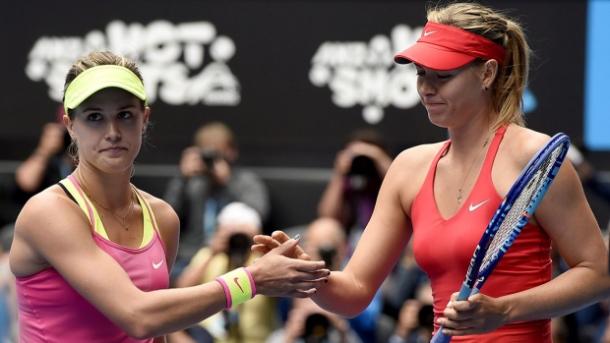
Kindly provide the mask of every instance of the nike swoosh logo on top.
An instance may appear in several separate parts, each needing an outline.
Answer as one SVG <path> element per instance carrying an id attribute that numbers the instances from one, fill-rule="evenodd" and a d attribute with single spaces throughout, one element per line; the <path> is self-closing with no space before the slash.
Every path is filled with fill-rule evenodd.
<path id="1" fill-rule="evenodd" d="M 158 269 L 162 266 L 163 262 L 163 260 L 161 260 L 161 261 L 157 263 L 153 262 L 152 261 L 152 265 L 153 269 Z"/>
<path id="2" fill-rule="evenodd" d="M 488 199 L 485 200 L 477 204 L 472 204 L 472 202 L 469 206 L 469 211 L 472 212 L 476 210 L 480 207 L 487 203 L 490 200 Z"/>
<path id="3" fill-rule="evenodd" d="M 244 291 L 238 281 L 239 279 L 238 277 L 234 277 L 233 282 L 234 280 L 234 283 L 238 286 L 242 293 L 244 293 Z"/>
<path id="4" fill-rule="evenodd" d="M 428 36 L 436 32 L 437 31 L 425 31 L 423 35 L 424 36 Z"/>

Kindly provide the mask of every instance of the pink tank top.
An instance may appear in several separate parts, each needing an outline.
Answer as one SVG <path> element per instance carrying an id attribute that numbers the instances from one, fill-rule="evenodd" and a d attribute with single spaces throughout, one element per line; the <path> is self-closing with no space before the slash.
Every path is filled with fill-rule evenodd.
<path id="1" fill-rule="evenodd" d="M 434 181 L 438 161 L 446 152 L 450 145 L 450 141 L 446 142 L 433 160 L 423 185 L 413 203 L 411 211 L 413 230 L 413 247 L 416 260 L 419 265 L 428 275 L 431 281 L 434 303 L 435 320 L 441 314 L 453 293 L 458 291 L 462 283 L 474 250 L 482 234 L 502 200 L 494 187 L 491 174 L 493 164 L 497 151 L 507 128 L 498 129 L 489 147 L 480 173 L 473 189 L 460 208 L 452 217 L 444 219 L 439 213 L 434 196 Z M 498 264 L 481 291 L 485 295 L 496 297 L 514 293 L 540 285 L 551 279 L 550 239 L 542 229 L 532 224 L 527 224 L 512 246 Z M 550 319 L 509 324 L 487 334 L 454 337 L 452 342 L 529 343 L 540 343 L 551 342 Z"/>
<path id="2" fill-rule="evenodd" d="M 47 268 L 33 275 L 16 278 L 19 311 L 20 341 L 25 343 L 52 342 L 97 342 L 101 343 L 116 342 L 152 342 L 153 339 L 140 340 L 132 338 L 100 312 L 84 298 L 53 268 Z M 101 223 L 90 203 L 74 178 L 69 178 L 61 181 L 63 186 L 84 211 L 92 224 L 93 238 L 97 246 L 115 259 L 127 273 L 135 285 L 143 291 L 151 291 L 168 287 L 169 279 L 164 245 L 156 228 L 153 228 L 154 233 L 148 243 L 139 248 L 130 248 L 119 245 L 105 238 L 94 230 L 97 223 Z M 136 192 L 143 211 L 144 226 L 155 226 L 154 216 L 147 202 Z"/>

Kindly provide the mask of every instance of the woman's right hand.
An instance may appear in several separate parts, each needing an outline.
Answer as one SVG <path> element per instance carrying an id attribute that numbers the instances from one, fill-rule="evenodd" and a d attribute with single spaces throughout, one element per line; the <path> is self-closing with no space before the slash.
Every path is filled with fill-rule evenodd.
<path id="1" fill-rule="evenodd" d="M 300 250 L 297 245 L 298 241 L 294 239 L 287 239 L 278 246 L 273 248 L 263 256 L 258 259 L 251 265 L 247 267 L 252 275 L 256 286 L 257 294 L 261 294 L 274 297 L 294 297 L 303 298 L 308 297 L 315 293 L 320 286 L 327 282 L 330 274 L 330 270 L 326 268 L 324 261 L 312 261 L 295 258 L 295 251 Z"/>

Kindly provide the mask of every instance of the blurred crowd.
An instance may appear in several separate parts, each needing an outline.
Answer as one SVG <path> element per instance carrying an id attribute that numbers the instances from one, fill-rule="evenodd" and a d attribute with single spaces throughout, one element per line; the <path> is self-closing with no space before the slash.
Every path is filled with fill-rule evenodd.
<path id="1" fill-rule="evenodd" d="M 196 129 L 192 145 L 184 149 L 178 162 L 178 174 L 169 179 L 164 194 L 159 194 L 174 207 L 181 220 L 180 245 L 176 262 L 171 273 L 172 287 L 186 287 L 206 282 L 236 267 L 247 265 L 258 257 L 250 249 L 254 235 L 270 231 L 265 226 L 272 212 L 269 193 L 265 182 L 255 172 L 240 166 L 237 138 L 228 126 L 220 122 L 213 122 Z M 329 342 L 429 342 L 433 326 L 432 296 L 427 277 L 419 268 L 413 256 L 410 246 L 406 246 L 401 259 L 367 308 L 355 318 L 344 318 L 321 309 L 310 299 L 282 299 L 259 296 L 230 310 L 225 310 L 184 331 L 173 333 L 169 338 L 169 342 L 246 342 L 250 343 Z M 314 259 L 323 259 L 329 269 L 340 270 L 353 251 L 371 215 L 381 183 L 394 157 L 379 133 L 371 129 L 362 129 L 352 133 L 336 156 L 329 181 L 319 198 L 317 216 L 302 225 L 283 229 L 291 235 L 300 235 L 303 248 Z M 13 174 L 0 180 L 1 221 L 0 236 L 0 343 L 16 342 L 17 320 L 15 314 L 14 280 L 8 264 L 14 221 L 18 211 L 28 198 L 70 174 L 75 166 L 70 153 L 70 140 L 62 124 L 53 121 L 43 127 L 37 147 L 18 167 Z M 598 303 L 569 316 L 553 319 L 554 342 L 610 342 L 610 332 L 607 327 L 609 309 L 607 303 Z M 610 203 L 610 187 L 600 179 L 597 172 L 578 149 L 572 148 L 569 156 L 586 188 Z M 566 268 L 557 254 L 554 259 L 556 276 Z"/>

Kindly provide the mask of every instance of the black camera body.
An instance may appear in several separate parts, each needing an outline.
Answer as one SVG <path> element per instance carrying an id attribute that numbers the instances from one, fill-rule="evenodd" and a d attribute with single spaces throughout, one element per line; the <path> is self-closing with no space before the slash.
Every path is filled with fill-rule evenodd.
<path id="1" fill-rule="evenodd" d="M 332 268 L 333 262 L 334 259 L 337 254 L 337 252 L 334 246 L 330 245 L 323 245 L 318 248 L 318 255 L 319 253 L 321 259 L 325 262 L 326 266 L 326 268 Z"/>
<path id="2" fill-rule="evenodd" d="M 233 267 L 237 267 L 245 265 L 249 256 L 250 252 L 250 248 L 253 242 L 251 238 L 247 235 L 243 233 L 237 232 L 229 236 L 227 244 L 227 253 L 229 257 L 230 263 Z"/>
<path id="3" fill-rule="evenodd" d="M 301 337 L 306 343 L 326 343 L 330 342 L 329 337 L 331 326 L 329 319 L 324 315 L 319 313 L 315 313 L 310 315 L 306 318 L 304 326 L 305 326 L 304 331 Z"/>
<path id="4" fill-rule="evenodd" d="M 364 191 L 368 189 L 378 187 L 381 182 L 381 178 L 378 173 L 375 163 L 372 159 L 364 155 L 356 155 L 352 160 L 350 169 L 348 172 L 347 176 L 351 189 L 357 191 Z"/>
<path id="5" fill-rule="evenodd" d="M 206 168 L 211 169 L 213 168 L 216 161 L 221 158 L 221 157 L 220 153 L 216 150 L 210 149 L 205 149 L 201 151 L 201 155 L 200 155 L 202 160 L 206 166 Z"/>

